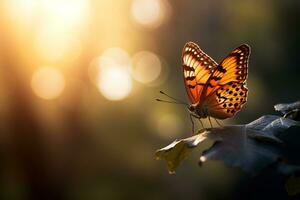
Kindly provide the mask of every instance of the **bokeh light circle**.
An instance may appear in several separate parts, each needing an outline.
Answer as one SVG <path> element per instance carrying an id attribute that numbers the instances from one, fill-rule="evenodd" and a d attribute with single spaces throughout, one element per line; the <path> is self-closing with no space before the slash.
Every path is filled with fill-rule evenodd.
<path id="1" fill-rule="evenodd" d="M 132 87 L 132 80 L 129 71 L 125 68 L 121 66 L 115 65 L 110 65 L 112 66 L 100 67 L 98 79 L 98 87 L 103 96 L 109 100 L 114 100 L 112 101 L 121 100 L 128 96 L 131 91 Z"/>
<path id="2" fill-rule="evenodd" d="M 54 99 L 61 95 L 64 89 L 65 85 L 65 81 L 64 77 L 60 71 L 54 68 L 50 67 L 44 67 L 37 69 L 34 73 L 32 77 L 31 84 L 31 86 L 35 94 L 39 97 L 45 99 Z"/>
<path id="3" fill-rule="evenodd" d="M 105 50 L 102 55 L 96 58 L 92 61 L 88 71 L 90 79 L 95 83 L 101 93 L 106 99 L 114 101 L 121 100 L 127 97 L 130 93 L 132 89 L 132 79 L 130 71 L 131 71 L 131 59 L 128 53 L 123 49 L 119 47 L 112 47 Z"/>
<path id="4" fill-rule="evenodd" d="M 162 23 L 165 19 L 167 16 L 168 11 L 167 9 L 166 2 L 163 0 L 133 0 L 132 4 L 131 9 L 132 16 L 135 22 L 146 27 L 153 28 L 155 28 L 162 24 Z"/>
<path id="5" fill-rule="evenodd" d="M 134 79 L 138 81 L 138 82 L 145 83 L 145 84 L 150 83 L 156 80 L 160 75 L 162 69 L 162 65 L 160 60 L 158 56 L 155 54 L 151 52 L 147 51 L 143 51 L 139 52 L 133 56 L 133 70 L 132 72 Z"/>
<path id="6" fill-rule="evenodd" d="M 112 47 L 107 49 L 102 53 L 101 58 L 101 62 L 105 61 L 106 62 L 110 62 L 110 64 L 106 63 L 104 63 L 104 65 L 108 65 L 113 64 L 126 67 L 130 70 L 131 64 L 131 59 L 129 55 L 124 49 L 117 47 Z"/>

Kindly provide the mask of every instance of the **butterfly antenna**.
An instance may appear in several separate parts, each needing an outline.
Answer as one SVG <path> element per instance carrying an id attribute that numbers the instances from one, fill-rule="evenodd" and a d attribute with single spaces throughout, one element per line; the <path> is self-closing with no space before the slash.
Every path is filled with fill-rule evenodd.
<path id="1" fill-rule="evenodd" d="M 160 91 L 160 93 L 166 96 L 171 99 L 172 99 L 177 102 L 182 104 L 189 105 L 187 103 L 183 101 L 170 96 L 171 95 L 169 95 L 162 91 Z"/>
<path id="2" fill-rule="evenodd" d="M 160 99 L 156 99 L 156 101 L 166 103 L 179 104 L 184 105 L 188 105 L 186 103 L 174 101 L 169 101 Z"/>

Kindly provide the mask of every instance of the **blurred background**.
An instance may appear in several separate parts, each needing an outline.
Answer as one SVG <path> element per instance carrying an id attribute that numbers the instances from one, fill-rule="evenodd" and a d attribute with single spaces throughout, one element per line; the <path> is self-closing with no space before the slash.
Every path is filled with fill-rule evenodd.
<path id="1" fill-rule="evenodd" d="M 184 85 L 181 64 L 181 51 L 186 41 L 195 41 L 205 51 L 218 62 L 234 48 L 243 43 L 248 43 L 252 48 L 250 59 L 248 84 L 249 96 L 247 104 L 233 119 L 225 120 L 224 124 L 248 123 L 262 115 L 274 113 L 273 105 L 277 103 L 285 103 L 299 100 L 299 73 L 300 31 L 299 16 L 300 2 L 296 0 L 281 1 L 277 0 L 244 1 L 232 0 L 100 0 L 0 0 L 0 9 L 0 199 L 92 199 L 230 199 L 249 193 L 249 178 L 237 169 L 229 168 L 218 162 L 209 162 L 200 169 L 195 161 L 199 159 L 196 152 L 179 167 L 176 175 L 168 175 L 165 163 L 154 159 L 155 151 L 176 139 L 190 136 L 191 125 L 186 107 L 156 102 L 154 98 L 162 98 L 158 90 L 162 90 L 175 97 L 188 101 Z M 282 184 L 277 190 L 279 197 L 284 198 L 286 194 Z"/>

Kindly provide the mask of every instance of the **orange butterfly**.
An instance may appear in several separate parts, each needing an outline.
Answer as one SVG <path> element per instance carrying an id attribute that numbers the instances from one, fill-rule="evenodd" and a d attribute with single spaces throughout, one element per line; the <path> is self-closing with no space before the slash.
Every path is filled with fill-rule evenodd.
<path id="1" fill-rule="evenodd" d="M 229 55 L 222 60 L 220 64 L 218 64 L 200 49 L 198 45 L 192 42 L 187 42 L 184 47 L 182 54 L 184 80 L 186 88 L 191 104 L 188 108 L 192 121 L 192 116 L 199 119 L 208 117 L 211 125 L 210 117 L 218 119 L 224 119 L 233 117 L 235 113 L 239 111 L 243 105 L 247 100 L 248 89 L 246 87 L 246 82 L 248 71 L 248 63 L 250 52 L 250 48 L 246 43 L 231 51 Z"/>

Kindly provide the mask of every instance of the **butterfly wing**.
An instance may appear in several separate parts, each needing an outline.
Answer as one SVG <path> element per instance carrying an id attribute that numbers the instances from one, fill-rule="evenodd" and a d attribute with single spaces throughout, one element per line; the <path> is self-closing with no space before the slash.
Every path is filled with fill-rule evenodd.
<path id="1" fill-rule="evenodd" d="M 182 54 L 182 59 L 183 65 L 182 63 L 184 78 L 185 85 L 189 98 L 193 104 L 198 103 L 206 85 L 215 68 L 218 66 L 216 62 L 201 50 L 198 45 L 192 42 L 187 42 L 184 47 Z"/>
<path id="2" fill-rule="evenodd" d="M 224 58 L 217 68 L 212 78 L 213 78 L 218 81 L 218 84 L 223 85 L 230 82 L 243 82 L 246 80 L 248 71 L 248 63 L 250 52 L 250 48 L 247 44 L 243 44 L 237 48 L 232 51 L 231 52 L 228 56 Z"/>
<path id="3" fill-rule="evenodd" d="M 246 101 L 247 97 L 248 90 L 246 87 L 246 82 L 248 71 L 248 63 L 250 52 L 250 46 L 244 44 L 239 47 L 233 50 L 216 68 L 214 73 L 210 78 L 208 86 L 207 86 L 205 102 L 208 108 L 208 115 L 219 119 L 223 119 L 231 117 L 237 112 L 238 112 Z"/>
<path id="4" fill-rule="evenodd" d="M 235 113 L 239 111 L 243 105 L 247 100 L 248 89 L 246 88 L 245 83 L 231 82 L 229 82 L 229 83 L 219 87 L 219 89 L 217 90 L 205 100 L 207 102 L 205 102 L 208 106 L 208 115 L 214 117 L 214 118 L 223 119 L 232 117 Z"/>

